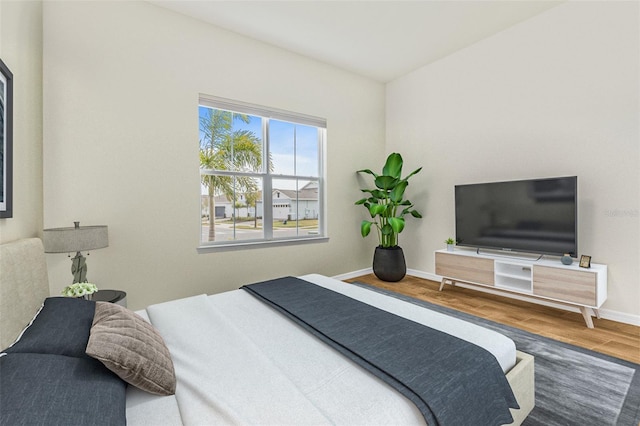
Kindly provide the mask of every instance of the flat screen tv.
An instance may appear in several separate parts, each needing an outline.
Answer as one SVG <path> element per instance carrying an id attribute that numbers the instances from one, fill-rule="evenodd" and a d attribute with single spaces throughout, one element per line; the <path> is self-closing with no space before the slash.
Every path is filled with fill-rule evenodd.
<path id="1" fill-rule="evenodd" d="M 455 185 L 455 208 L 456 244 L 460 246 L 515 252 L 557 255 L 568 253 L 573 257 L 577 257 L 577 176 L 471 184 Z"/>

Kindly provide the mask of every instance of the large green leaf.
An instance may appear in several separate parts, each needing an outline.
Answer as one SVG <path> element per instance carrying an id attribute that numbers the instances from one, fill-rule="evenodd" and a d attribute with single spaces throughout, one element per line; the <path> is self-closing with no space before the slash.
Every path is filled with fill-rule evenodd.
<path id="1" fill-rule="evenodd" d="M 357 173 L 366 173 L 371 175 L 375 177 L 379 176 L 378 175 L 369 169 L 364 169 L 362 170 L 358 170 Z"/>
<path id="2" fill-rule="evenodd" d="M 422 170 L 422 167 L 419 168 L 415 170 L 407 176 L 403 179 L 407 181 L 408 181 L 409 178 L 414 175 L 418 173 Z"/>
<path id="3" fill-rule="evenodd" d="M 371 217 L 375 217 L 377 215 L 384 213 L 386 209 L 386 205 L 377 204 L 373 204 L 369 206 L 369 211 L 371 215 Z"/>
<path id="4" fill-rule="evenodd" d="M 367 189 L 361 189 L 361 192 L 370 193 L 372 196 L 372 198 L 379 199 L 385 198 L 385 194 L 384 192 L 379 190 L 380 189 L 375 189 L 371 190 Z"/>
<path id="5" fill-rule="evenodd" d="M 408 185 L 408 181 L 404 180 L 398 183 L 393 189 L 390 194 L 390 197 L 393 202 L 397 204 L 401 202 L 404 195 L 405 190 Z"/>
<path id="6" fill-rule="evenodd" d="M 382 171 L 382 175 L 390 176 L 400 180 L 401 174 L 403 164 L 403 160 L 400 154 L 396 153 L 391 153 L 388 157 Z"/>
<path id="7" fill-rule="evenodd" d="M 393 189 L 396 185 L 400 179 L 390 176 L 385 175 L 381 175 L 375 178 L 375 186 L 385 191 L 389 191 Z"/>
<path id="8" fill-rule="evenodd" d="M 385 192 L 384 192 L 380 190 L 376 189 L 370 192 L 372 196 L 373 197 L 377 200 L 386 198 L 385 197 Z"/>
<path id="9" fill-rule="evenodd" d="M 407 214 L 411 214 L 413 217 L 418 218 L 422 218 L 422 215 L 416 210 L 412 210 L 411 207 L 408 207 L 403 210 L 401 215 L 403 216 Z"/>
<path id="10" fill-rule="evenodd" d="M 365 203 L 368 199 L 369 198 L 365 198 L 361 199 L 355 202 L 355 205 L 360 205 Z"/>
<path id="11" fill-rule="evenodd" d="M 371 228 L 372 224 L 373 223 L 365 220 L 364 219 L 361 223 L 361 234 L 363 238 L 369 235 Z"/>
<path id="12" fill-rule="evenodd" d="M 404 219 L 400 217 L 391 217 L 393 218 L 389 218 L 389 223 L 395 233 L 400 233 L 404 229 L 405 223 Z"/>

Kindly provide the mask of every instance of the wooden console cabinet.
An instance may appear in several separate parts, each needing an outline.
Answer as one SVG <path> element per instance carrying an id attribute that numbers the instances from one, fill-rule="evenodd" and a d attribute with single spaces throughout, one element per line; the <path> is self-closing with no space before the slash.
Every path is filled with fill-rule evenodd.
<path id="1" fill-rule="evenodd" d="M 528 260 L 488 254 L 479 254 L 474 251 L 455 248 L 453 252 L 441 250 L 435 252 L 436 274 L 442 277 L 441 292 L 446 284 L 456 285 L 456 282 L 483 286 L 495 289 L 571 305 L 578 306 L 588 327 L 593 328 L 591 311 L 599 318 L 598 310 L 607 298 L 607 265 L 592 264 L 590 268 L 580 268 L 577 261 L 567 267 L 558 260 Z"/>

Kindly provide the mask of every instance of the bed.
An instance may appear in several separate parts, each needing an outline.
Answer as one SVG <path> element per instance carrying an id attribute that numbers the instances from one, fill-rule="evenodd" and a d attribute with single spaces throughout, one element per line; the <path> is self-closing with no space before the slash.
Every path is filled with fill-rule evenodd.
<path id="1" fill-rule="evenodd" d="M 65 389 L 76 389 L 84 402 L 65 419 L 63 414 L 56 414 L 60 423 L 104 424 L 106 416 L 121 409 L 128 425 L 238 424 L 425 424 L 425 416 L 405 393 L 314 335 L 307 329 L 244 289 L 209 296 L 199 295 L 152 306 L 136 313 L 150 323 L 168 352 L 176 384 L 161 396 L 125 383 L 101 365 L 109 365 L 98 356 L 87 356 L 82 348 L 60 350 L 65 356 L 33 354 L 33 348 L 23 349 L 32 340 L 30 335 L 48 315 L 57 320 L 73 301 L 62 298 L 49 298 L 40 314 L 33 319 L 49 292 L 42 244 L 37 238 L 2 244 L 0 256 L 0 347 L 5 348 L 13 343 L 27 323 L 34 322 L 6 355 L 0 357 L 3 386 L 0 397 L 9 398 L 5 383 L 24 383 L 21 371 L 30 371 L 30 378 L 40 387 L 42 359 L 61 357 L 66 365 L 55 370 L 68 375 L 61 379 Z M 512 341 L 497 333 L 364 288 L 319 275 L 312 274 L 296 278 L 315 288 L 362 302 L 377 309 L 444 333 L 481 347 L 493 355 L 520 407 L 510 410 L 515 425 L 520 424 L 534 406 L 533 357 L 516 350 Z M 88 317 L 86 327 L 92 328 L 90 304 L 76 303 L 87 311 L 74 314 L 73 325 L 65 328 L 80 329 L 77 318 Z M 55 418 L 46 405 L 40 408 L 44 419 L 53 425 Z M 25 404 L 23 398 L 9 402 L 4 400 L 3 407 Z M 85 371 L 98 375 L 95 385 L 83 375 Z M 59 345 L 58 339 L 47 342 L 47 349 Z M 126 309 L 105 303 L 101 309 Z M 60 333 L 41 333 L 49 339 L 55 339 Z M 86 398 L 95 391 L 103 392 L 95 399 Z M 28 367 L 13 367 L 12 361 Z M 42 397 L 35 395 L 32 406 Z M 30 384 L 22 392 L 32 392 Z M 106 412 L 96 420 L 95 413 Z M 91 341 L 85 347 L 88 354 Z"/>

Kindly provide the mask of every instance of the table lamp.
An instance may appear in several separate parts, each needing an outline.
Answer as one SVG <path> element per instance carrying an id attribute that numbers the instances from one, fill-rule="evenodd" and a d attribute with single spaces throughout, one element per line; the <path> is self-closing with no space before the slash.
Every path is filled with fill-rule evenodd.
<path id="1" fill-rule="evenodd" d="M 80 252 L 108 247 L 108 237 L 107 226 L 86 226 L 80 227 L 80 222 L 74 222 L 74 227 L 43 229 L 43 243 L 45 253 L 67 253 L 76 252 L 76 256 L 72 258 L 72 264 L 71 271 L 74 277 L 73 283 L 84 282 L 88 282 L 86 277 L 87 271 L 86 259 Z"/>

